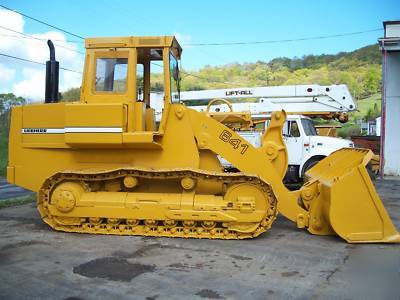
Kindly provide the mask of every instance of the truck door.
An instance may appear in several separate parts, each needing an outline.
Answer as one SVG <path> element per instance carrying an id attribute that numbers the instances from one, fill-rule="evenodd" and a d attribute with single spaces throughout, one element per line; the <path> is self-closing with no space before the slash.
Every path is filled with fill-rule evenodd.
<path id="1" fill-rule="evenodd" d="M 283 129 L 283 134 L 287 149 L 288 149 L 288 159 L 289 165 L 300 165 L 302 160 L 303 154 L 303 141 L 301 136 L 300 125 L 296 120 L 287 120 Z"/>

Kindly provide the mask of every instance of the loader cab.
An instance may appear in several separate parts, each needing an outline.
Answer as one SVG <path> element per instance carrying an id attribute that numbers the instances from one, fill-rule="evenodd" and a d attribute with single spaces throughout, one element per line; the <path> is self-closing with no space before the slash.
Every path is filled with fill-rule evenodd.
<path id="1" fill-rule="evenodd" d="M 158 135 L 162 135 L 165 127 L 167 114 L 170 104 L 179 102 L 179 69 L 178 64 L 182 51 L 180 46 L 174 37 L 164 36 L 160 37 L 132 37 L 110 38 L 92 38 L 86 39 L 86 52 L 84 72 L 81 93 L 81 102 L 93 105 L 97 104 L 123 107 L 125 122 L 124 133 L 152 132 Z M 155 107 L 163 110 L 163 115 L 159 124 L 155 122 Z M 151 93 L 157 93 L 160 97 L 151 100 Z"/>

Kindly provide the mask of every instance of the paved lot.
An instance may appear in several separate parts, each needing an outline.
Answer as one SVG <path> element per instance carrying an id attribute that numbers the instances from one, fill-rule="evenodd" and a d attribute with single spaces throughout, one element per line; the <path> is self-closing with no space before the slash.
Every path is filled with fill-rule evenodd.
<path id="1" fill-rule="evenodd" d="M 319 299 L 400 299 L 400 245 L 350 245 L 335 237 L 317 237 L 296 229 L 294 225 L 282 218 L 278 218 L 270 232 L 254 240 L 232 241 L 103 236 L 54 232 L 41 222 L 33 204 L 0 210 L 0 299 L 192 299 L 274 299 L 278 298 Z M 400 228 L 400 181 L 396 180 L 376 181 L 377 188 L 397 227 Z"/>

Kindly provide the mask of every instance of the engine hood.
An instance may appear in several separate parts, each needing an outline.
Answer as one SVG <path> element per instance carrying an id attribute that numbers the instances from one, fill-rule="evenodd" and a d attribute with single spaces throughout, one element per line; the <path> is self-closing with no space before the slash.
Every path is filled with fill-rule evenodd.
<path id="1" fill-rule="evenodd" d="M 310 139 L 310 145 L 313 147 L 320 147 L 329 148 L 340 149 L 346 147 L 354 147 L 353 141 L 340 138 L 331 137 L 327 136 L 311 136 Z"/>

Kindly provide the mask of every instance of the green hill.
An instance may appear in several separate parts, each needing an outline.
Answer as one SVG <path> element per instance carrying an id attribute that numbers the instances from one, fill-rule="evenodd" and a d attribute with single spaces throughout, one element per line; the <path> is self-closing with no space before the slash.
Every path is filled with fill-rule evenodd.
<path id="1" fill-rule="evenodd" d="M 214 67 L 206 66 L 197 72 L 191 72 L 190 75 L 183 73 L 182 86 L 182 90 L 198 90 L 214 88 L 224 88 L 244 86 L 249 87 L 258 86 L 281 85 L 304 84 L 312 83 L 324 85 L 335 84 L 347 84 L 351 92 L 356 99 L 365 98 L 379 92 L 381 77 L 381 54 L 377 45 L 370 45 L 351 52 L 343 52 L 333 55 L 307 55 L 300 58 L 288 58 L 284 57 L 276 58 L 268 62 L 260 61 L 253 63 L 238 64 L 236 63 Z M 157 78 L 160 83 L 162 78 Z"/>
<path id="2" fill-rule="evenodd" d="M 340 52 L 334 55 L 329 55 L 325 54 L 319 55 L 307 55 L 300 58 L 276 58 L 270 61 L 268 65 L 278 68 L 283 66 L 288 68 L 293 71 L 303 68 L 317 69 L 325 65 L 329 65 L 336 68 L 347 69 L 352 66 L 361 66 L 381 63 L 381 55 L 379 51 L 378 45 L 371 45 L 356 50 L 352 52 Z"/>

